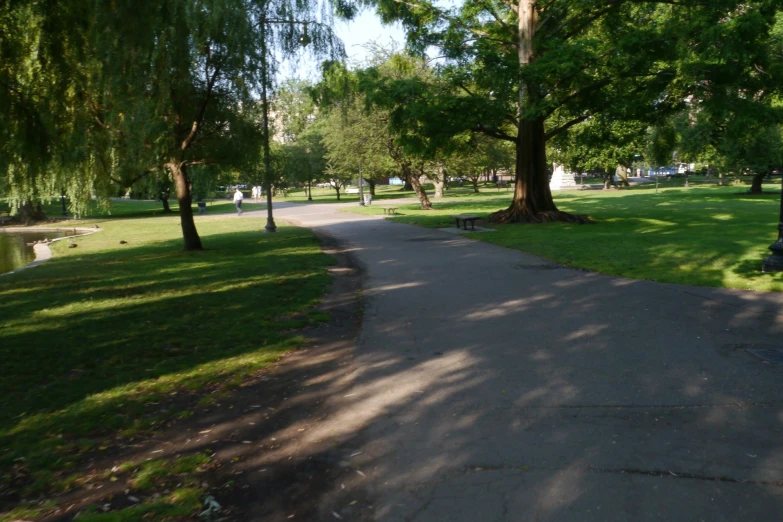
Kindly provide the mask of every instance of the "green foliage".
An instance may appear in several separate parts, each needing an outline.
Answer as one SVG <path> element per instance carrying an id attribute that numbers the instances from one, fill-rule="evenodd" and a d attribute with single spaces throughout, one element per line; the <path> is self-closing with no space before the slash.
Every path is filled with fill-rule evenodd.
<path id="1" fill-rule="evenodd" d="M 515 195 L 515 203 L 532 213 L 539 212 L 526 201 L 552 202 L 545 185 L 546 154 L 541 143 L 552 140 L 549 152 L 573 167 L 626 164 L 644 150 L 647 127 L 662 125 L 668 118 L 686 108 L 688 100 L 697 100 L 705 106 L 735 107 L 733 114 L 752 111 L 769 124 L 781 121 L 764 100 L 780 91 L 780 24 L 779 4 L 771 0 L 719 0 L 707 3 L 622 0 L 610 2 L 571 0 L 523 0 L 518 2 L 469 0 L 450 6 L 428 0 L 405 1 L 375 0 L 377 8 L 384 18 L 402 20 L 414 50 L 422 50 L 427 44 L 440 46 L 444 59 L 429 75 L 390 76 L 371 68 L 365 76 L 369 99 L 391 113 L 389 120 L 401 143 L 434 156 L 449 150 L 451 138 L 470 131 L 517 143 L 520 158 L 516 165 L 528 167 L 517 175 L 524 180 L 525 194 Z M 658 149 L 672 141 L 658 132 L 653 137 Z M 678 153 L 684 158 L 690 154 L 683 146 Z M 552 211 L 557 207 L 543 203 L 543 210 Z M 660 158 L 666 154 L 661 150 L 652 152 Z"/>
<path id="2" fill-rule="evenodd" d="M 343 48 L 331 30 L 332 10 L 320 1 L 275 0 L 270 2 L 253 0 L 167 0 L 144 5 L 128 0 L 106 3 L 77 0 L 53 7 L 43 0 L 5 4 L 0 14 L 0 31 L 4 36 L 0 50 L 0 128 L 0 189 L 16 205 L 29 200 L 45 201 L 66 191 L 72 212 L 82 214 L 92 196 L 107 198 L 141 182 L 143 192 L 166 190 L 170 181 L 163 168 L 183 181 L 175 184 L 180 198 L 190 198 L 188 166 L 219 165 L 222 171 L 245 171 L 259 162 L 261 130 L 257 96 L 260 85 L 272 86 L 276 63 L 272 56 L 288 58 L 300 53 L 302 41 L 308 43 L 308 51 L 318 56 L 340 56 Z M 205 177 L 217 170 L 201 170 L 200 193 L 212 189 Z M 340 1 L 336 12 L 351 15 L 352 6 Z"/>

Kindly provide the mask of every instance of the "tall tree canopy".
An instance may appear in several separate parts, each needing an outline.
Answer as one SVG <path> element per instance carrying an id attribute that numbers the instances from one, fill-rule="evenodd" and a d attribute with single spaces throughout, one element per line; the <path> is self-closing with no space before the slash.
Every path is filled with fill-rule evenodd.
<path id="1" fill-rule="evenodd" d="M 690 95 L 717 100 L 729 94 L 753 102 L 753 93 L 772 91 L 776 66 L 768 45 L 779 2 L 772 0 L 726 0 L 674 2 L 631 0 L 467 0 L 452 9 L 430 0 L 376 0 L 378 12 L 387 20 L 403 20 L 413 47 L 440 46 L 445 60 L 439 69 L 440 86 L 425 85 L 417 78 L 398 80 L 380 78 L 375 84 L 375 101 L 391 111 L 393 124 L 432 137 L 428 145 L 438 147 L 438 138 L 472 129 L 514 144 L 516 153 L 516 184 L 511 206 L 492 215 L 499 222 L 519 221 L 584 220 L 557 210 L 549 190 L 546 141 L 599 114 L 610 118 L 652 122 L 679 108 Z"/>
<path id="2" fill-rule="evenodd" d="M 295 55 L 304 43 L 317 55 L 340 54 L 342 48 L 331 29 L 332 10 L 317 0 L 184 0 L 91 2 L 86 0 L 59 2 L 35 1 L 0 3 L 0 59 L 0 101 L 8 110 L 3 112 L 0 171 L 18 200 L 42 198 L 51 193 L 51 185 L 74 185 L 72 201 L 84 201 L 110 183 L 129 184 L 135 179 L 165 167 L 173 180 L 179 202 L 185 249 L 201 249 L 201 242 L 192 219 L 190 167 L 197 165 L 249 163 L 260 153 L 259 131 L 264 112 L 257 102 L 259 91 L 270 89 L 275 69 L 275 58 Z M 352 15 L 350 3 L 335 3 L 340 15 Z"/>

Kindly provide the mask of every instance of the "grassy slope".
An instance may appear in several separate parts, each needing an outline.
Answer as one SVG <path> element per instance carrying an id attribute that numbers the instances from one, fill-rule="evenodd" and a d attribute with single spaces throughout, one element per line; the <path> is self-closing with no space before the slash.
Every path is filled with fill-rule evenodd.
<path id="1" fill-rule="evenodd" d="M 558 223 L 541 225 L 507 225 L 498 227 L 496 232 L 473 234 L 474 238 L 539 255 L 568 265 L 591 269 L 607 274 L 675 283 L 770 291 L 783 291 L 783 274 L 761 274 L 760 262 L 768 253 L 767 248 L 776 238 L 779 198 L 776 184 L 764 185 L 771 192 L 760 195 L 745 194 L 746 187 L 699 184 L 689 188 L 663 188 L 682 184 L 682 180 L 661 183 L 661 193 L 655 194 L 654 185 L 619 191 L 573 191 L 555 194 L 555 200 L 561 210 L 590 215 L 598 222 L 594 225 L 581 226 Z M 396 221 L 431 227 L 454 226 L 449 216 L 458 213 L 473 213 L 483 216 L 508 205 L 510 194 L 489 190 L 477 196 L 463 191 L 435 203 L 435 210 L 426 213 L 414 205 L 402 206 Z M 361 208 L 346 209 L 353 212 L 381 214 L 379 207 Z"/>
<path id="2" fill-rule="evenodd" d="M 176 416 L 187 416 L 189 411 L 156 411 L 150 404 L 208 389 L 212 398 L 239 385 L 247 377 L 302 341 L 289 332 L 321 318 L 307 312 L 325 291 L 329 280 L 326 268 L 330 261 L 308 230 L 281 226 L 277 235 L 260 234 L 261 220 L 226 217 L 199 220 L 198 227 L 208 251 L 182 252 L 178 217 L 111 220 L 99 222 L 104 231 L 77 240 L 78 248 L 69 249 L 65 241 L 53 245 L 55 258 L 42 266 L 0 278 L 0 355 L 5 365 L 0 387 L 0 520 L 13 520 L 27 514 L 26 507 L 2 514 L 12 498 L 40 498 L 84 481 L 70 471 L 90 456 L 149 432 Z M 172 510 L 182 509 L 182 502 L 173 501 Z M 200 499 L 184 511 L 192 513 Z M 183 500 L 199 496 L 184 492 Z"/>

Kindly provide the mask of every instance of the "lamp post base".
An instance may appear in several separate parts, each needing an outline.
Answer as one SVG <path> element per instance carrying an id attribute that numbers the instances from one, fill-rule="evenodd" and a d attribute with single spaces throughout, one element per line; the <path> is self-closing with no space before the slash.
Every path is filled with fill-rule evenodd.
<path id="1" fill-rule="evenodd" d="M 277 228 L 273 219 L 269 218 L 265 227 L 265 233 L 272 233 L 276 232 Z"/>
<path id="2" fill-rule="evenodd" d="M 762 265 L 762 272 L 768 273 L 769 272 L 783 272 L 783 255 L 782 255 L 776 253 L 770 256 L 769 256 L 763 260 Z"/>

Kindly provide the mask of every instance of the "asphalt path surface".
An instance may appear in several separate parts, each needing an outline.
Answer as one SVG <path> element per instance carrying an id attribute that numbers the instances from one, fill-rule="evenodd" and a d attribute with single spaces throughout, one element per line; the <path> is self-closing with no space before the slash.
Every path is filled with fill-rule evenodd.
<path id="1" fill-rule="evenodd" d="M 337 212 L 341 205 L 283 205 L 276 207 L 276 216 L 332 236 L 364 266 L 364 320 L 347 393 L 329 399 L 337 414 L 310 436 L 362 434 L 342 465 L 355 469 L 363 481 L 371 511 L 356 512 L 349 505 L 329 507 L 326 517 L 394 521 L 510 521 L 783 520 L 783 364 L 765 362 L 752 351 L 783 349 L 783 299 L 781 295 L 665 284 L 612 277 L 563 267 L 534 256 L 440 231 L 394 223 L 380 218 Z"/>

